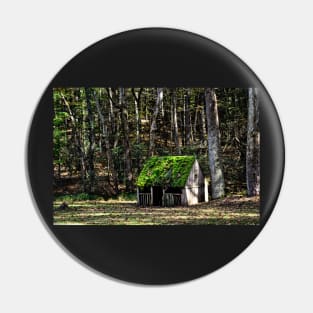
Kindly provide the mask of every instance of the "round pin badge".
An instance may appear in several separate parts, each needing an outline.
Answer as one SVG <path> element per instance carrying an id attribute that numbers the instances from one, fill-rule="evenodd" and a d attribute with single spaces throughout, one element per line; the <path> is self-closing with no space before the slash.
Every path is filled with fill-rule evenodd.
<path id="1" fill-rule="evenodd" d="M 124 281 L 147 284 L 168 284 L 188 281 L 213 272 L 237 257 L 259 234 L 272 212 L 280 190 L 284 168 L 284 144 L 281 126 L 275 107 L 266 89 L 250 68 L 234 54 L 219 44 L 196 34 L 175 29 L 149 28 L 127 31 L 107 38 L 85 49 L 64 66 L 47 87 L 36 109 L 30 129 L 28 143 L 28 174 L 34 198 L 45 223 L 57 239 L 71 254 L 96 271 Z"/>

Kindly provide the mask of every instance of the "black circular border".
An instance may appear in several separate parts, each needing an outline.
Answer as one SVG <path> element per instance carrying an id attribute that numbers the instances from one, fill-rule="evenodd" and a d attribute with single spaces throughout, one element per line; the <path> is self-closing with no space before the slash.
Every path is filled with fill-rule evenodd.
<path id="1" fill-rule="evenodd" d="M 262 229 L 271 214 L 277 199 L 282 183 L 285 159 L 285 150 L 282 129 L 274 104 L 261 82 L 245 63 L 224 47 L 208 39 L 192 33 L 179 30 L 162 28 L 147 28 L 123 32 L 100 41 L 81 52 L 63 67 L 46 89 L 35 112 L 29 132 L 27 154 L 28 176 L 35 201 L 46 224 L 60 242 L 75 256 L 89 266 L 100 272 L 125 281 L 148 284 L 166 284 L 187 281 L 209 273 L 223 266 L 240 254 L 254 239 Z M 52 87 L 69 87 L 70 86 L 124 86 L 199 87 L 203 86 L 222 87 L 257 87 L 261 91 L 260 114 L 261 142 L 261 222 L 259 226 L 148 226 L 139 227 L 127 226 L 53 226 L 52 211 L 53 196 L 52 191 Z"/>

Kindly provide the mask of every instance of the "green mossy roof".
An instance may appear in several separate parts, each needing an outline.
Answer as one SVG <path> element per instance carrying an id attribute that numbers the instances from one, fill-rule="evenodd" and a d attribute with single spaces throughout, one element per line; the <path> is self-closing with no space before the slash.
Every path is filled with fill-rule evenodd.
<path id="1" fill-rule="evenodd" d="M 137 186 L 143 188 L 143 187 L 158 186 L 164 186 L 182 188 L 184 187 L 188 178 L 191 169 L 194 163 L 196 158 L 193 156 L 155 156 L 147 160 L 137 180 Z"/>

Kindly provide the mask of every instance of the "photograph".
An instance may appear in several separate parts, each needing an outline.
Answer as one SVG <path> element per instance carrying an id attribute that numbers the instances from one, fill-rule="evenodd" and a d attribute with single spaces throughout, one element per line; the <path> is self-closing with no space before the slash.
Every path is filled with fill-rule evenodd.
<path id="1" fill-rule="evenodd" d="M 53 89 L 53 183 L 53 225 L 109 226 L 174 225 L 260 225 L 260 144 L 259 111 L 260 101 L 257 88 L 173 87 L 61 87 Z"/>

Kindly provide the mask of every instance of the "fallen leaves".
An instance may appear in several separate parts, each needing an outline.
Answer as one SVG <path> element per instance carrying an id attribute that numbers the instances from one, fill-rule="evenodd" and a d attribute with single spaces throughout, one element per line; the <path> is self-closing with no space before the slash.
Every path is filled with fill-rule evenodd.
<path id="1" fill-rule="evenodd" d="M 259 211 L 259 197 L 250 198 L 237 196 L 232 196 L 223 199 L 213 200 L 208 203 L 201 203 L 193 206 L 185 207 L 139 207 L 133 202 L 110 202 L 81 201 L 70 204 L 62 211 L 58 210 L 54 211 L 54 224 L 57 225 L 258 225 L 260 216 Z M 58 208 L 61 204 L 55 201 L 54 208 Z"/>

